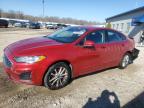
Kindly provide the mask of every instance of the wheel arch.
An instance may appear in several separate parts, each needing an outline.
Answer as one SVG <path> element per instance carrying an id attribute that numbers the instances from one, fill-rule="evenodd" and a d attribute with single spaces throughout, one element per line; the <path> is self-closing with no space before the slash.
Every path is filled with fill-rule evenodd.
<path id="1" fill-rule="evenodd" d="M 132 54 L 132 51 L 128 51 L 124 54 L 128 54 L 126 53 L 131 54 Z"/>
<path id="2" fill-rule="evenodd" d="M 126 54 L 129 54 L 131 58 L 132 56 L 132 51 L 127 51 L 123 56 Z"/>
<path id="3" fill-rule="evenodd" d="M 51 63 L 51 65 L 49 65 L 43 75 L 42 82 L 42 86 L 44 83 L 44 78 L 49 68 L 53 65 L 57 63 L 62 62 L 66 63 L 70 68 L 71 71 L 70 74 L 71 72 L 70 76 L 72 79 L 73 75 L 73 71 L 72 73 L 73 68 L 72 64 L 70 64 L 72 63 L 67 60 L 56 60 L 58 61 L 53 61 L 55 62 Z"/>
<path id="4" fill-rule="evenodd" d="M 122 59 L 126 54 L 130 54 L 131 56 L 132 52 L 133 51 L 127 51 L 124 53 L 123 54 L 121 58 Z"/>

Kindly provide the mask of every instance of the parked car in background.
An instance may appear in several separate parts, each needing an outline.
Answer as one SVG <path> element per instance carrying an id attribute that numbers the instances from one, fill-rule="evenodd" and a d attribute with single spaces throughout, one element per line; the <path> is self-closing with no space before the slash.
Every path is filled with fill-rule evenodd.
<path id="1" fill-rule="evenodd" d="M 135 60 L 138 56 L 139 50 L 135 49 L 135 44 L 133 39 L 131 39 L 119 32 L 111 29 L 106 28 L 86 27 L 69 27 L 65 28 L 47 36 L 41 37 L 32 38 L 16 42 L 8 46 L 4 50 L 4 58 L 3 60 L 4 68 L 10 79 L 19 82 L 28 84 L 39 85 L 43 85 L 51 89 L 58 89 L 63 87 L 67 85 L 72 79 L 82 75 L 88 74 L 94 72 L 112 67 L 118 66 L 121 70 L 125 68 Z"/>
<path id="2" fill-rule="evenodd" d="M 60 29 L 62 29 L 69 26 L 66 25 L 64 24 L 57 24 L 57 28 Z"/>
<path id="3" fill-rule="evenodd" d="M 37 23 L 39 22 L 35 23 L 31 23 L 29 27 L 29 28 L 34 29 L 41 29 L 42 27 L 41 23 Z"/>
<path id="4" fill-rule="evenodd" d="M 48 29 L 61 29 L 67 27 L 69 27 L 65 24 L 59 24 L 61 23 L 57 24 L 47 24 L 46 27 Z"/>
<path id="5" fill-rule="evenodd" d="M 48 29 L 57 29 L 58 28 L 57 24 L 47 24 L 46 27 Z"/>
<path id="6" fill-rule="evenodd" d="M 30 24 L 27 22 L 22 22 L 21 25 L 22 28 L 29 28 Z"/>
<path id="7" fill-rule="evenodd" d="M 4 27 L 7 28 L 9 24 L 10 23 L 6 20 L 2 19 L 0 19 L 0 27 Z"/>
<path id="8" fill-rule="evenodd" d="M 14 24 L 14 27 L 22 27 L 22 24 L 19 22 L 18 22 Z"/>

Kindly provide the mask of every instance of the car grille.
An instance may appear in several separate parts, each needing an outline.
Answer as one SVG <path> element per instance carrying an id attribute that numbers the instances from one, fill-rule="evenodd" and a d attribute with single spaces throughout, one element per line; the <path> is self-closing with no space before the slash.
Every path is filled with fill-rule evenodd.
<path id="1" fill-rule="evenodd" d="M 3 60 L 4 65 L 8 66 L 6 67 L 11 67 L 12 65 L 12 64 L 9 59 L 8 59 L 6 55 L 4 55 Z"/>

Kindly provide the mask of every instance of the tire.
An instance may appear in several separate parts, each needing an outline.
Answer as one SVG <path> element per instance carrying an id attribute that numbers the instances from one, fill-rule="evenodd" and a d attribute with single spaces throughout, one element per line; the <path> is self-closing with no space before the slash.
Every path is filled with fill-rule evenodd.
<path id="1" fill-rule="evenodd" d="M 46 73 L 44 77 L 44 86 L 52 90 L 56 90 L 64 87 L 70 82 L 71 76 L 71 70 L 69 66 L 65 63 L 64 62 L 60 62 L 58 63 L 57 63 L 51 66 Z"/>
<path id="2" fill-rule="evenodd" d="M 120 70 L 121 69 L 125 69 L 128 65 L 132 63 L 131 55 L 128 53 L 124 55 L 119 65 Z"/>

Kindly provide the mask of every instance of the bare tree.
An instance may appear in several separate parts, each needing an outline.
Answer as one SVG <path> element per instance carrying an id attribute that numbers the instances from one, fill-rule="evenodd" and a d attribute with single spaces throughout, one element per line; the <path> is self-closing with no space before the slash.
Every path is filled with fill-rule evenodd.
<path id="1" fill-rule="evenodd" d="M 24 14 L 20 11 L 17 12 L 18 18 L 19 19 L 24 19 Z"/>
<path id="2" fill-rule="evenodd" d="M 11 10 L 7 13 L 7 17 L 10 18 L 16 18 L 16 12 L 12 10 Z"/>
<path id="3" fill-rule="evenodd" d="M 102 24 L 94 21 L 92 21 L 81 20 L 70 18 L 63 18 L 52 16 L 53 17 L 45 16 L 47 17 L 37 16 L 25 15 L 23 12 L 19 11 L 15 11 L 11 10 L 7 12 L 3 11 L 0 9 L 0 17 L 10 18 L 23 19 L 24 19 L 36 22 L 37 21 L 52 22 L 61 23 L 70 24 L 85 25 L 91 25 Z"/>
<path id="4" fill-rule="evenodd" d="M 0 9 L 0 19 L 2 17 L 2 13 L 3 13 L 2 9 Z"/>

